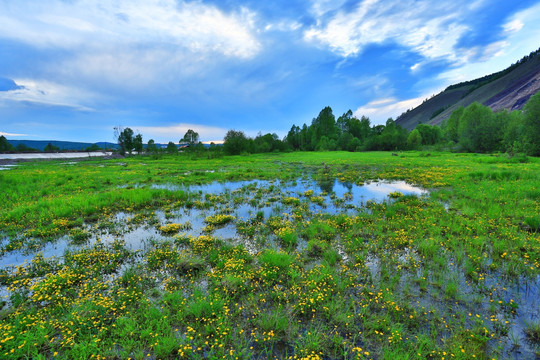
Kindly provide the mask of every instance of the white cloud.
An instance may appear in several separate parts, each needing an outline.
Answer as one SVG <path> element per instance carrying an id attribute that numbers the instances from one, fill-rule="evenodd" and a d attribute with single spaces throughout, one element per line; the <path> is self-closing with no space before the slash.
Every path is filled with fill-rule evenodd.
<path id="1" fill-rule="evenodd" d="M 312 3 L 311 7 L 311 11 L 315 16 L 319 17 L 331 11 L 333 11 L 338 9 L 347 1 L 345 0 L 313 0 Z"/>
<path id="2" fill-rule="evenodd" d="M 1 132 L 0 130 L 0 136 L 7 136 L 14 137 L 29 136 L 28 134 L 19 134 L 13 133 Z"/>
<path id="3" fill-rule="evenodd" d="M 0 37 L 22 42 L 54 55 L 54 58 L 45 57 L 37 59 L 36 67 L 41 78 L 48 78 L 75 88 L 92 88 L 94 92 L 103 93 L 103 100 L 112 101 L 116 94 L 129 95 L 152 92 L 155 96 L 175 92 L 182 96 L 199 85 L 199 78 L 211 79 L 218 68 L 220 72 L 229 63 L 249 61 L 260 53 L 262 46 L 259 40 L 256 14 L 242 7 L 230 12 L 224 12 L 215 6 L 196 1 L 191 2 L 172 0 L 120 0 L 116 1 L 100 0 L 83 0 L 75 1 L 46 0 L 37 2 L 0 3 Z"/>
<path id="4" fill-rule="evenodd" d="M 404 1 L 393 0 L 391 1 L 365 0 L 353 11 L 340 11 L 327 22 L 320 20 L 318 24 L 305 31 L 304 39 L 309 42 L 314 42 L 328 47 L 337 54 L 345 57 L 358 55 L 368 44 L 379 44 L 389 41 L 411 48 L 429 59 L 444 57 L 456 60 L 454 48 L 461 36 L 468 30 L 467 26 L 458 23 L 465 11 L 464 1 L 447 2 L 417 1 L 408 0 Z"/>
<path id="5" fill-rule="evenodd" d="M 6 101 L 27 102 L 51 106 L 57 106 L 74 108 L 79 111 L 93 111 L 93 109 L 85 105 L 97 99 L 97 96 L 87 91 L 72 87 L 47 81 L 28 79 L 14 79 L 15 83 L 20 87 L 14 90 L 0 92 L 0 104 L 9 105 Z"/>
<path id="6" fill-rule="evenodd" d="M 178 2 L 174 0 L 121 0 L 113 2 L 102 0 L 85 0 L 70 2 L 51 0 L 27 5 L 20 3 L 1 6 L 0 25 L 0 36 L 19 40 L 38 47 L 48 47 L 71 48 L 75 46 L 97 48 L 106 47 L 112 44 L 131 44 L 136 45 L 157 43 L 180 47 L 193 52 L 216 53 L 226 56 L 242 58 L 251 58 L 260 51 L 261 45 L 254 35 L 255 14 L 243 8 L 234 13 L 226 14 L 215 7 L 198 2 Z"/>
<path id="7" fill-rule="evenodd" d="M 468 49 L 467 57 L 478 59 L 474 62 L 464 63 L 460 66 L 441 74 L 439 78 L 443 80 L 446 85 L 478 78 L 504 69 L 521 59 L 525 55 L 538 49 L 540 36 L 540 27 L 537 26 L 540 22 L 540 3 L 529 8 L 519 12 L 510 17 L 506 23 L 501 26 L 500 34 L 503 40 L 495 42 L 483 47 L 475 47 Z"/>
<path id="8" fill-rule="evenodd" d="M 373 124 L 384 124 L 388 118 L 395 118 L 407 110 L 415 107 L 422 103 L 426 96 L 399 101 L 394 97 L 374 100 L 358 108 L 354 111 L 354 115 L 358 118 L 362 116 L 366 116 L 370 118 Z"/>
<path id="9" fill-rule="evenodd" d="M 302 24 L 296 21 L 283 20 L 283 21 L 272 23 L 267 24 L 264 29 L 266 31 L 280 31 L 284 32 L 295 31 L 301 28 Z"/>
<path id="10" fill-rule="evenodd" d="M 422 63 L 418 63 L 414 64 L 414 65 L 410 67 L 410 70 L 413 72 L 415 72 L 420 68 L 421 64 Z"/>
<path id="11" fill-rule="evenodd" d="M 516 32 L 522 29 L 524 25 L 521 21 L 520 19 L 515 19 L 507 23 L 503 26 L 504 31 L 508 33 Z"/>

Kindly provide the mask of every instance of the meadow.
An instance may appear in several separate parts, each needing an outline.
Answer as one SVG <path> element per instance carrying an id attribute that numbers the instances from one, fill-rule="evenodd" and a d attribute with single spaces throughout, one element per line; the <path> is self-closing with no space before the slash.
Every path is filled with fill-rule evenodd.
<path id="1" fill-rule="evenodd" d="M 0 292 L 3 296 L 0 314 L 0 357 L 18 359 L 275 359 L 524 359 L 540 357 L 540 160 L 535 157 L 410 151 L 397 153 L 299 152 L 209 158 L 191 154 L 130 157 L 116 160 L 92 159 L 75 162 L 57 161 L 27 162 L 0 172 Z M 376 198 L 359 195 L 367 187 L 385 194 Z"/>

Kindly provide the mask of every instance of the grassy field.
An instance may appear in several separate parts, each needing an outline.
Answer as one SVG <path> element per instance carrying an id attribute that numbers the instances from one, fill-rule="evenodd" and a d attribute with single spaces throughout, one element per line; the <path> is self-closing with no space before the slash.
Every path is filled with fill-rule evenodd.
<path id="1" fill-rule="evenodd" d="M 533 358 L 540 355 L 540 159 L 489 155 L 407 152 L 398 154 L 327 152 L 252 155 L 206 159 L 187 155 L 70 162 L 53 161 L 25 163 L 0 173 L 0 198 L 1 260 L 17 254 L 29 261 L 0 267 L 2 302 L 0 333 L 0 358 L 207 359 L 482 359 Z M 405 195 L 395 190 L 382 202 L 367 201 L 351 207 L 352 192 L 339 196 L 331 191 L 335 180 L 349 188 L 380 179 L 404 181 L 430 191 L 427 195 Z M 40 251 L 60 243 L 68 244 L 60 256 L 45 257 Z M 218 191 L 214 182 L 236 184 L 234 190 Z M 305 188 L 293 194 L 284 189 L 301 185 Z M 249 209 L 247 218 L 238 215 L 242 209 Z"/>

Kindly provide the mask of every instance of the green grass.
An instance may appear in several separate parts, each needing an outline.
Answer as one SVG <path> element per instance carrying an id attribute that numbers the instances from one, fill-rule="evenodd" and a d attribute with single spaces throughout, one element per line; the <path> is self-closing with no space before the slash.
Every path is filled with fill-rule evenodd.
<path id="1" fill-rule="evenodd" d="M 517 289 L 525 283 L 537 292 L 540 272 L 540 240 L 538 231 L 540 160 L 532 157 L 528 162 L 495 161 L 488 155 L 406 152 L 397 157 L 387 153 L 324 153 L 254 154 L 212 159 L 193 159 L 182 156 L 136 157 L 119 160 L 87 160 L 68 167 L 57 161 L 26 163 L 0 174 L 0 227 L 5 238 L 0 254 L 6 256 L 15 249 L 34 253 L 64 235 L 74 247 L 60 259 L 38 255 L 23 265 L 0 268 L 0 281 L 7 295 L 0 311 L 0 358 L 117 358 L 258 359 L 262 358 L 349 359 L 499 358 L 508 358 L 516 322 L 531 308 Z M 399 196 L 352 211 L 333 214 L 309 210 L 314 206 L 323 209 L 336 201 L 327 202 L 324 193 L 335 180 L 357 184 L 377 179 L 403 180 L 430 190 L 429 196 Z M 251 183 L 238 190 L 222 194 L 191 193 L 183 186 L 255 179 L 269 180 L 262 187 Z M 537 349 L 537 323 L 529 323 L 523 337 L 514 337 L 524 356 L 532 357 Z M 294 194 L 283 193 L 281 183 L 313 177 L 317 186 Z M 175 218 L 190 211 L 197 212 L 208 231 L 194 236 L 182 232 L 192 230 L 196 221 Z M 154 232 L 137 251 L 129 247 L 131 237 L 143 228 Z M 238 234 L 226 239 L 215 236 L 213 231 L 230 224 Z M 255 210 L 246 219 L 236 217 L 235 208 L 251 204 Z M 277 210 L 265 217 L 264 207 Z"/>

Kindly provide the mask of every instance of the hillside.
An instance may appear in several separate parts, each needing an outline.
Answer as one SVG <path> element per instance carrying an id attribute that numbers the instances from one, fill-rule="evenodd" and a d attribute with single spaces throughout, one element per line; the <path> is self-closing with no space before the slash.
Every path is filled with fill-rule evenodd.
<path id="1" fill-rule="evenodd" d="M 54 146 L 56 146 L 62 151 L 81 151 L 93 145 L 93 143 L 75 142 L 66 141 L 48 140 L 8 140 L 9 143 L 15 147 L 21 144 L 34 149 L 41 151 L 43 151 L 49 143 Z M 116 148 L 117 144 L 105 142 L 100 142 L 95 144 L 101 148 Z"/>
<path id="2" fill-rule="evenodd" d="M 505 70 L 473 80 L 449 86 L 446 90 L 425 101 L 417 107 L 400 115 L 395 122 L 407 129 L 412 130 L 420 123 L 439 124 L 450 116 L 453 111 L 461 106 L 465 107 L 476 101 L 490 107 L 495 111 L 503 109 L 516 110 L 522 108 L 529 98 L 540 90 L 540 49 L 522 59 Z"/>

